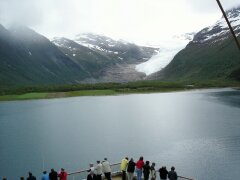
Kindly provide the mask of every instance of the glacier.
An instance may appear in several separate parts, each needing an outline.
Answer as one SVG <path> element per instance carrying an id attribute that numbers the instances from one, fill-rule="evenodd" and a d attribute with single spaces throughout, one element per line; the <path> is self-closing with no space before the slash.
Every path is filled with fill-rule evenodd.
<path id="1" fill-rule="evenodd" d="M 177 53 L 181 50 L 192 40 L 195 33 L 186 33 L 188 34 L 178 35 L 173 36 L 168 40 L 164 40 L 166 41 L 161 42 L 161 44 L 153 46 L 159 48 L 159 52 L 155 55 L 153 56 L 147 61 L 143 63 L 136 65 L 135 69 L 139 72 L 145 73 L 147 76 L 159 71 L 163 68 L 168 65 Z"/>

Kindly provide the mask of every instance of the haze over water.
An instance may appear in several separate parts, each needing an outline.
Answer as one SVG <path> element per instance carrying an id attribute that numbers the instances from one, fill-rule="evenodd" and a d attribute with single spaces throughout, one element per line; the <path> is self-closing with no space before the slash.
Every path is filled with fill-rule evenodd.
<path id="1" fill-rule="evenodd" d="M 200 90 L 184 92 L 128 95 L 92 97 L 82 97 L 42 100 L 11 102 L 0 102 L 0 177 L 7 176 L 9 180 L 14 180 L 26 175 L 30 169 L 39 179 L 44 166 L 48 170 L 53 167 L 58 170 L 63 166 L 68 172 L 87 168 L 89 163 L 107 157 L 111 163 L 119 162 L 126 155 L 137 160 L 142 154 L 148 160 L 156 162 L 156 168 L 165 165 L 169 168 L 174 165 L 179 175 L 195 178 L 199 180 L 212 179 L 210 180 L 233 179 L 239 176 L 240 168 L 240 90 L 224 89 Z"/>

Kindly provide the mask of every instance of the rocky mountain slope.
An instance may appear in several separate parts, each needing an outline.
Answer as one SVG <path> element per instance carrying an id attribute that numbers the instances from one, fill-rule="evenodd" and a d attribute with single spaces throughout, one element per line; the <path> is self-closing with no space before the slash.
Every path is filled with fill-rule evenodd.
<path id="1" fill-rule="evenodd" d="M 85 34 L 77 35 L 75 40 L 72 40 L 64 38 L 54 38 L 52 42 L 61 49 L 62 52 L 84 68 L 88 71 L 93 78 L 87 81 L 104 82 L 120 82 L 140 80 L 145 76 L 144 74 L 136 71 L 135 66 L 140 63 L 146 61 L 152 57 L 156 53 L 158 49 L 156 48 L 138 46 L 134 44 L 126 42 L 121 41 L 117 41 L 105 36 L 87 33 L 89 34 Z"/>
<path id="2" fill-rule="evenodd" d="M 119 41 L 114 40 L 108 37 L 101 35 L 87 33 L 85 34 L 80 34 L 76 36 L 75 41 L 76 42 L 91 49 L 100 53 L 108 56 L 112 58 L 112 59 L 116 59 L 120 62 L 127 63 L 127 64 L 134 63 L 140 63 L 145 61 L 150 58 L 154 54 L 157 52 L 158 48 L 147 47 L 139 46 L 135 45 L 135 44 L 124 41 L 119 40 Z"/>
<path id="3" fill-rule="evenodd" d="M 236 79 L 240 80 L 240 52 L 235 43 L 226 22 L 223 17 L 213 25 L 203 29 L 195 35 L 193 40 L 181 51 L 177 54 L 168 66 L 161 71 L 151 76 L 152 79 L 177 80 L 199 80 Z M 240 7 L 226 11 L 227 15 L 240 42 Z"/>

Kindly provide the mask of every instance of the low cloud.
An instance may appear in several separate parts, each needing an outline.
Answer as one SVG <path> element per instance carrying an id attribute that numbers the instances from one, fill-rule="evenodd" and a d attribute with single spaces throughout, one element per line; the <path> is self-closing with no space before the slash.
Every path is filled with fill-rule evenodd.
<path id="1" fill-rule="evenodd" d="M 39 24 L 42 22 L 43 12 L 40 7 L 38 1 L 30 1 L 22 0 L 24 1 L 10 0 L 1 0 L 0 3 L 0 23 L 8 25 L 8 24 L 17 23 L 26 25 L 31 26 Z"/>
<path id="2" fill-rule="evenodd" d="M 201 13 L 214 13 L 220 11 L 216 0 L 205 0 L 197 1 L 189 0 L 185 0 L 186 4 L 186 5 L 190 7 L 189 9 L 194 12 Z M 220 0 L 221 3 L 224 9 L 227 10 L 234 7 L 239 6 L 240 4 L 239 0 Z"/>
<path id="3" fill-rule="evenodd" d="M 99 33 L 111 36 L 115 38 L 121 38 L 132 41 L 147 41 L 160 40 L 163 38 L 169 37 L 173 34 L 177 34 L 187 32 L 197 31 L 215 22 L 222 15 L 217 5 L 216 1 L 203 0 L 199 1 L 187 0 L 108 0 L 0 0 L 0 24 L 7 25 L 11 23 L 18 23 L 26 25 L 32 28 L 38 32 L 48 37 L 59 36 L 72 37 L 78 33 L 87 32 Z M 239 0 L 221 0 L 224 7 L 226 9 L 237 5 Z"/>

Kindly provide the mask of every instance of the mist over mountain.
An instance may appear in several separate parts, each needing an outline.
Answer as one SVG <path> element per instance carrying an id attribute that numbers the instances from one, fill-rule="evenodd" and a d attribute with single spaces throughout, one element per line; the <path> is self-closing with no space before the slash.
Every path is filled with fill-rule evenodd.
<path id="1" fill-rule="evenodd" d="M 159 48 L 141 46 L 121 40 L 115 40 L 106 36 L 92 33 L 78 34 L 72 39 L 61 37 L 55 38 L 51 41 L 42 35 L 25 26 L 17 25 L 12 26 L 7 29 L 0 24 L 0 82 L 2 87 L 7 86 L 32 85 L 63 84 L 89 83 L 102 82 L 124 82 L 148 79 L 159 79 L 167 81 L 224 80 L 240 80 L 240 55 L 231 34 L 223 17 L 214 24 L 201 30 L 197 33 L 189 33 L 179 36 L 175 36 L 173 43 L 158 42 L 166 45 Z M 237 36 L 240 38 L 240 6 L 229 10 L 226 12 Z M 146 74 L 151 76 L 146 78 Z"/>
<path id="2" fill-rule="evenodd" d="M 2 86 L 36 85 L 53 84 L 72 84 L 86 82 L 121 82 L 137 80 L 141 80 L 144 75 L 135 70 L 135 65 L 148 60 L 155 52 L 156 48 L 152 48 L 139 46 L 130 43 L 112 40 L 104 36 L 89 34 L 88 42 L 85 34 L 85 44 L 88 43 L 88 46 L 83 46 L 80 38 L 75 41 L 65 38 L 56 38 L 51 42 L 45 37 L 37 33 L 31 29 L 25 26 L 14 25 L 7 29 L 0 24 L 0 82 Z"/>
<path id="3" fill-rule="evenodd" d="M 185 81 L 200 80 L 229 80 L 231 79 L 240 80 L 240 55 L 239 50 L 236 45 L 231 33 L 223 16 L 216 23 L 211 26 L 205 28 L 198 32 L 185 48 L 177 54 L 167 67 L 161 71 L 151 76 L 150 79 L 179 80 Z M 240 7 L 239 7 L 228 10 L 226 13 L 239 41 L 240 37 Z"/>
<path id="4" fill-rule="evenodd" d="M 43 36 L 28 28 L 23 26 L 11 26 L 8 30 L 1 26 L 0 27 L 0 71 L 0 82 L 2 86 L 7 85 L 15 85 L 24 84 L 28 85 L 35 84 L 62 83 L 76 83 L 81 81 L 89 75 L 79 66 L 73 61 L 65 55 L 53 44 L 49 40 Z"/>

